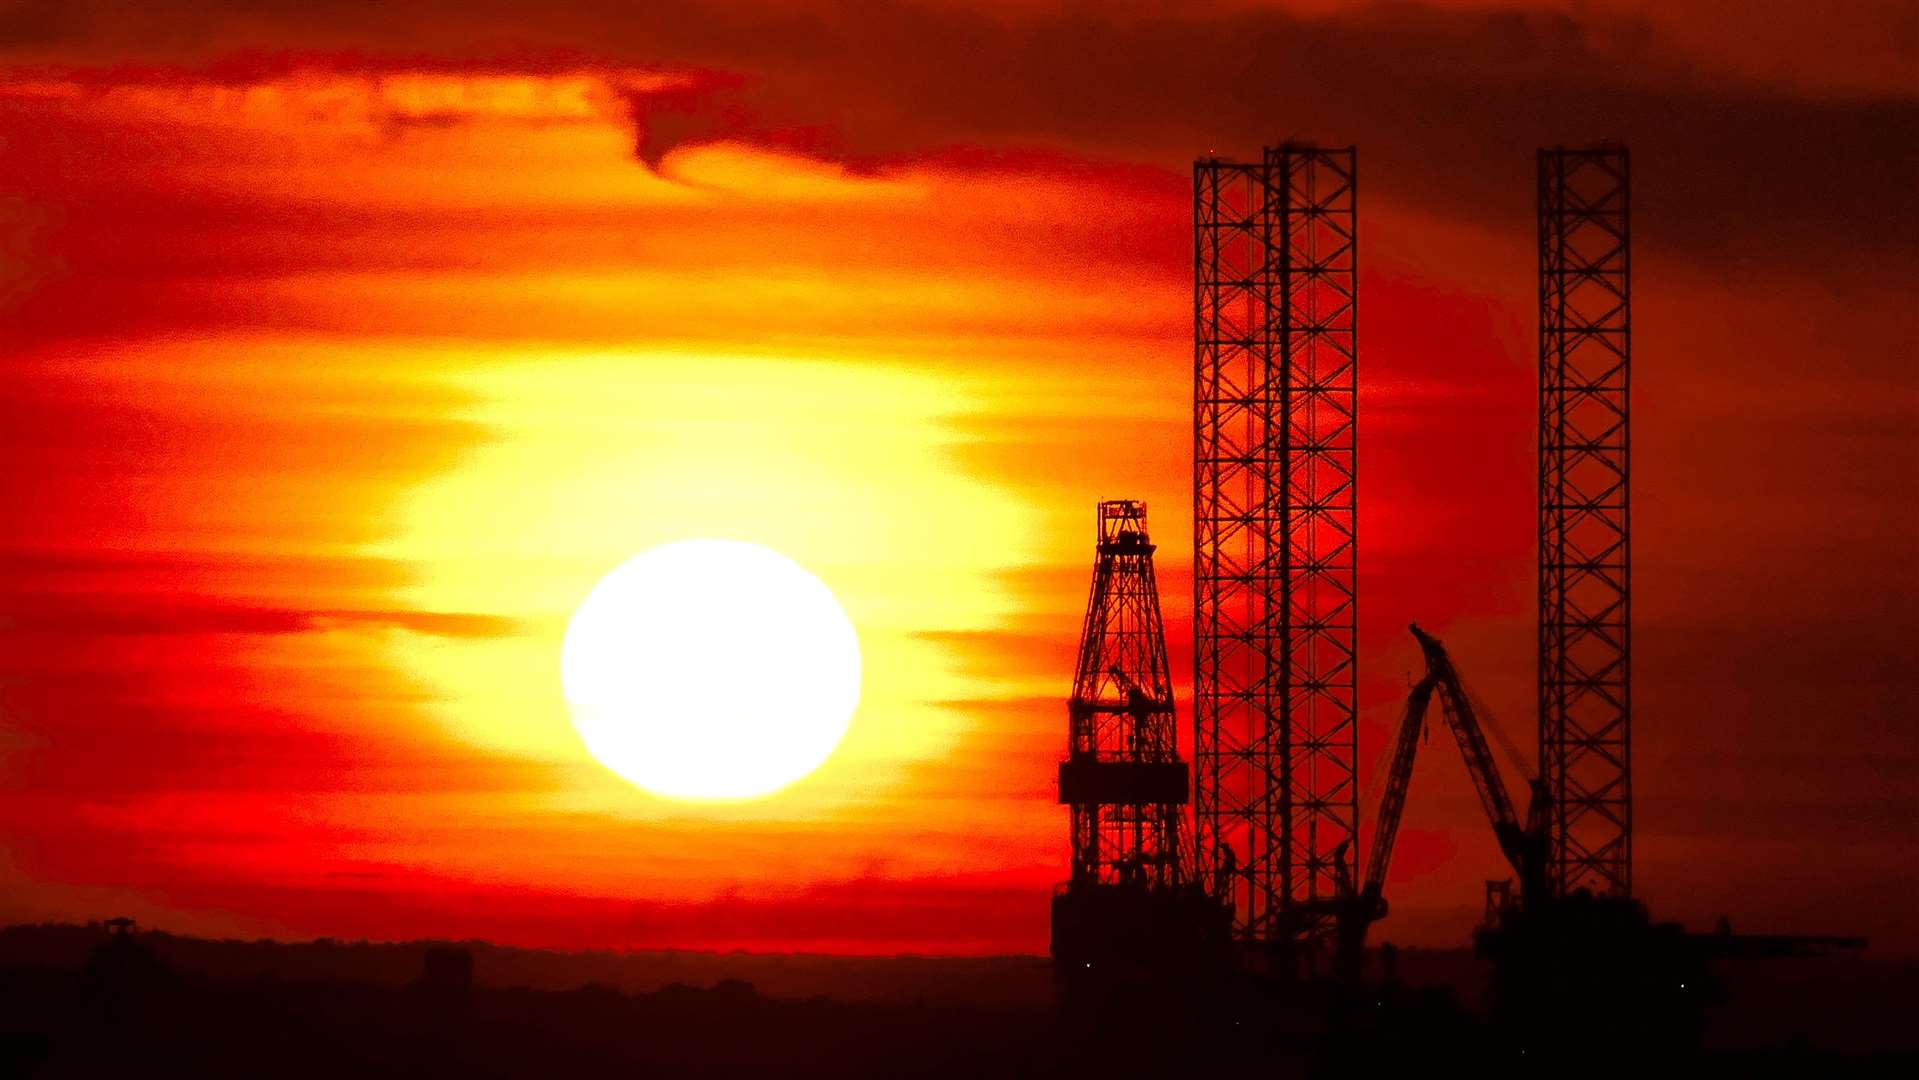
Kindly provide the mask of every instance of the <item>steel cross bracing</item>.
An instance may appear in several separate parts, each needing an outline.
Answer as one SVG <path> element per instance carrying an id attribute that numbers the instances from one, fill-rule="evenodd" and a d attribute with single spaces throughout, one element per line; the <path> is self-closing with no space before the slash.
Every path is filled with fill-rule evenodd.
<path id="1" fill-rule="evenodd" d="M 1551 879 L 1561 896 L 1582 889 L 1605 895 L 1631 894 L 1629 445 L 1630 301 L 1629 158 L 1624 147 L 1540 150 L 1538 158 L 1540 337 L 1539 506 L 1539 645 L 1540 773 L 1551 799 Z"/>
<path id="2" fill-rule="evenodd" d="M 1355 151 L 1290 144 L 1267 150 L 1258 165 L 1207 160 L 1195 164 L 1195 807 L 1197 868 L 1233 908 L 1236 938 L 1282 947 L 1328 931 L 1342 878 L 1351 880 L 1357 847 L 1355 440 L 1357 284 Z"/>
<path id="3" fill-rule="evenodd" d="M 1108 501 L 1099 504 L 1095 570 L 1069 708 L 1069 759 L 1062 769 L 1062 799 L 1071 803 L 1072 885 L 1134 883 L 1166 888 L 1183 882 L 1183 826 L 1188 787 L 1185 769 L 1177 757 L 1175 710 L 1144 502 Z"/>

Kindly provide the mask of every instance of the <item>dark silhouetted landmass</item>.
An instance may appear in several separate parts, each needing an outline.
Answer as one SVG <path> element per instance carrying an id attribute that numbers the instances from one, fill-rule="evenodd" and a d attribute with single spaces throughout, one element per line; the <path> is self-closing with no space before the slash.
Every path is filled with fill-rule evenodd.
<path id="1" fill-rule="evenodd" d="M 175 969 L 222 979 L 314 979 L 399 988 L 418 980 L 428 949 L 453 945 L 471 952 L 478 986 L 564 991 L 595 983 L 630 993 L 646 993 L 674 984 L 709 985 L 728 979 L 748 981 L 768 996 L 786 998 L 830 997 L 851 1002 L 875 1001 L 1041 1008 L 1053 999 L 1051 963 L 1044 957 L 858 957 L 809 954 L 714 953 L 672 950 L 559 951 L 500 946 L 481 941 L 386 943 L 324 939 L 311 942 L 208 940 L 143 930 L 138 939 Z M 78 968 L 108 937 L 101 926 L 44 925 L 0 928 L 0 965 Z"/>
<path id="2" fill-rule="evenodd" d="M 1042 1007 L 964 1005 L 996 972 L 1013 975 L 1004 983 L 1046 986 L 1046 965 L 1040 960 L 874 961 L 684 954 L 550 953 L 469 943 L 300 943 L 204 941 L 158 933 L 115 933 L 106 926 L 38 926 L 0 930 L 1 1074 L 30 1076 L 519 1077 L 561 1076 L 1018 1075 L 1038 1063 L 1049 1017 Z M 777 996 L 740 977 L 723 975 L 702 987 L 675 980 L 726 972 L 762 973 L 793 996 Z M 811 992 L 837 986 L 842 1001 Z"/>
<path id="3" fill-rule="evenodd" d="M 1525 1075 L 1533 1063 L 1508 1059 L 1499 1029 L 1476 1016 L 1486 995 L 1484 966 L 1465 950 L 1398 950 L 1391 985 L 1359 997 L 1304 999 L 1304 1010 L 1267 995 L 1233 1002 L 1132 1001 L 1093 1019 L 1054 1006 L 1050 965 L 1043 958 L 866 958 L 662 952 L 548 952 L 469 942 L 364 943 L 207 941 L 96 923 L 0 929 L 0 1076 L 384 1077 L 745 1076 L 952 1077 L 1184 1076 L 1228 1060 L 1273 1077 L 1329 1075 L 1319 1063 L 1337 1061 L 1345 1077 L 1470 1064 L 1481 1076 Z M 1919 1040 L 1904 1018 L 1919 991 L 1919 969 L 1910 964 L 1817 958 L 1722 965 L 1725 1002 L 1708 1024 L 1702 1064 L 1740 1075 L 1877 1075 L 1910 1073 Z"/>

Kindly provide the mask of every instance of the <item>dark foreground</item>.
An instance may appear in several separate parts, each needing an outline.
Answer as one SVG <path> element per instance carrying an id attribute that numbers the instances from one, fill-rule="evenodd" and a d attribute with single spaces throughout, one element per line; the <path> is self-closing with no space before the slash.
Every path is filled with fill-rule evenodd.
<path id="1" fill-rule="evenodd" d="M 1401 984 L 1360 997 L 1323 990 L 1288 1002 L 1237 992 L 1230 1000 L 1137 1002 L 1085 1016 L 1051 1006 L 1045 965 L 1030 959 L 861 961 L 824 958 L 711 958 L 706 970 L 764 972 L 768 988 L 725 976 L 709 985 L 634 985 L 664 970 L 698 969 L 702 961 L 682 955 L 509 955 L 486 947 L 240 944 L 67 927 L 0 930 L 0 1076 L 385 1077 L 654 1076 L 1045 1077 L 1235 1074 L 1348 1077 L 1472 1069 L 1479 1075 L 1585 1075 L 1595 1059 L 1579 1047 L 1548 1069 L 1514 1053 L 1506 1032 L 1475 1012 L 1470 965 L 1463 954 L 1436 953 L 1406 965 Z M 1849 967 L 1778 966 L 1734 975 L 1698 1050 L 1637 1063 L 1665 1075 L 1914 1075 L 1914 1035 L 1905 1028 L 1919 983 L 1910 966 L 1862 965 Z M 613 976 L 572 990 L 549 985 L 583 969 Z M 808 987 L 833 987 L 833 996 L 793 994 Z M 488 962 L 522 985 L 500 985 Z"/>

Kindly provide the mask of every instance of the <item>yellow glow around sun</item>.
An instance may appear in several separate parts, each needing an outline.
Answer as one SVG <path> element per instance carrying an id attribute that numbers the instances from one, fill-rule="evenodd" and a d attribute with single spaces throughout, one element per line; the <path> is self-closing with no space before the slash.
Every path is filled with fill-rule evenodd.
<path id="1" fill-rule="evenodd" d="M 700 800 L 697 819 L 712 843 L 730 843 L 745 830 L 832 827 L 835 849 L 812 845 L 779 862 L 779 881 L 835 879 L 866 874 L 880 830 L 907 827 L 931 783 L 947 784 L 953 750 L 974 736 L 966 714 L 949 703 L 980 695 L 980 680 L 939 633 L 983 632 L 1004 624 L 1014 609 L 1004 574 L 1034 560 L 1037 520 L 1015 491 L 974 477 L 956 453 L 973 437 L 954 420 L 991 408 L 1000 383 L 971 370 L 934 376 L 885 357 L 760 355 L 676 348 L 602 350 L 494 349 L 463 342 L 434 352 L 325 351 L 326 365 L 360 364 L 381 375 L 447 382 L 471 402 L 458 416 L 476 441 L 397 506 L 390 536 L 365 550 L 410 573 L 395 602 L 420 611 L 481 613 L 504 620 L 498 633 L 462 636 L 389 633 L 383 638 L 392 663 L 430 703 L 428 737 L 451 737 L 471 753 L 514 765 L 509 784 L 458 796 L 501 821 L 565 819 L 590 836 L 601 826 L 686 824 L 683 798 L 636 798 L 633 785 L 597 760 L 581 739 L 556 663 L 572 613 L 602 576 L 635 553 L 691 537 L 726 537 L 780 551 L 825 583 L 857 628 L 862 672 L 858 712 L 840 744 L 814 773 L 760 799 Z M 684 888 L 687 896 L 708 896 L 714 880 L 698 861 L 572 861 L 571 881 L 607 890 Z M 888 844 L 887 865 L 902 873 L 935 873 L 952 861 L 951 849 Z M 503 874 L 492 847 L 481 844 L 435 856 L 472 876 Z M 730 882 L 774 880 L 768 861 Z M 1021 805 L 1008 797 L 989 812 Z"/>
<path id="2" fill-rule="evenodd" d="M 623 778 L 659 796 L 695 799 L 743 799 L 769 794 L 812 772 L 829 757 L 844 736 L 860 695 L 861 659 L 855 628 L 827 587 L 798 564 L 763 546 L 728 540 L 689 540 L 655 547 L 624 562 L 599 581 L 568 623 L 561 651 L 561 683 L 577 729 L 592 755 Z"/>

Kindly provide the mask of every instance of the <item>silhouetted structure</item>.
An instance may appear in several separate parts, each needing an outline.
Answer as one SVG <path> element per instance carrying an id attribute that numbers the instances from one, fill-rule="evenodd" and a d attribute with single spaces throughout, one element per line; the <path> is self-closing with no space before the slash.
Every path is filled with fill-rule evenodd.
<path id="1" fill-rule="evenodd" d="M 1521 815 L 1490 746 L 1487 722 L 1440 641 L 1412 626 L 1426 663 L 1393 742 L 1364 881 L 1356 878 L 1356 252 L 1354 152 L 1287 143 L 1255 163 L 1195 162 L 1195 836 L 1185 866 L 1173 807 L 1156 795 L 1159 764 L 1173 763 L 1172 714 L 1142 506 L 1101 503 L 1100 553 L 1072 700 L 1071 755 L 1060 771 L 1061 800 L 1073 805 L 1073 876 L 1053 900 L 1053 955 L 1080 1038 L 1075 1061 L 1106 1076 L 1140 1066 L 1156 1032 L 1188 1026 L 1177 1061 L 1193 1067 L 1205 1057 L 1367 1069 L 1386 1061 L 1421 1065 L 1435 1051 L 1499 1071 L 1572 1074 L 1694 1055 L 1720 989 L 1710 961 L 1762 957 L 1801 959 L 1864 947 L 1855 937 L 1697 935 L 1653 918 L 1631 894 L 1628 491 L 1629 249 L 1627 155 L 1622 147 L 1539 153 L 1541 342 L 1539 771 L 1526 777 L 1530 798 Z M 1489 881 L 1474 951 L 1490 961 L 1489 1009 L 1467 1037 L 1450 1000 L 1407 993 L 1388 946 L 1382 984 L 1360 983 L 1367 928 L 1388 911 L 1383 890 L 1429 708 L 1436 698 L 1512 876 Z M 1307 979 L 1330 943 L 1341 980 Z"/>
<path id="2" fill-rule="evenodd" d="M 1408 628 L 1422 648 L 1427 671 L 1409 692 L 1403 720 L 1395 735 L 1364 882 L 1355 887 L 1350 880 L 1343 881 L 1339 926 L 1339 970 L 1347 980 L 1356 980 L 1367 927 L 1387 913 L 1383 889 L 1429 707 L 1436 696 L 1500 847 L 1521 881 L 1521 901 L 1513 901 L 1510 880 L 1487 881 L 1487 927 L 1497 927 L 1503 915 L 1523 902 L 1528 908 L 1546 895 L 1548 804 L 1544 786 L 1532 779 L 1532 797 L 1524 823 L 1518 816 L 1471 700 L 1442 644 L 1414 624 Z"/>
<path id="3" fill-rule="evenodd" d="M 1138 883 L 1158 887 L 1177 885 L 1183 879 L 1182 808 L 1189 800 L 1189 771 L 1177 755 L 1174 706 L 1144 502 L 1108 501 L 1098 504 L 1095 574 L 1084 624 L 1069 712 L 1069 757 L 1059 768 L 1060 801 L 1072 807 L 1072 885 Z"/>
<path id="4" fill-rule="evenodd" d="M 1556 892 L 1631 895 L 1629 448 L 1630 298 L 1629 161 L 1625 147 L 1547 148 L 1538 153 L 1540 340 L 1539 504 L 1539 658 L 1540 772 L 1551 798 L 1551 880 Z"/>
<path id="5" fill-rule="evenodd" d="M 1521 819 L 1492 752 L 1479 716 L 1457 670 L 1440 641 L 1413 624 L 1408 628 L 1421 647 L 1427 672 L 1409 695 L 1406 726 L 1401 733 L 1402 747 L 1407 747 L 1422 726 L 1429 701 L 1436 696 L 1447 726 L 1451 730 L 1498 845 L 1519 880 L 1519 896 L 1514 899 L 1510 880 L 1487 881 L 1487 926 L 1495 926 L 1499 917 L 1517 908 L 1532 909 L 1549 898 L 1548 870 L 1550 797 L 1545 785 L 1536 778 L 1527 778 L 1531 794 L 1526 815 Z M 1405 784 L 1411 773 L 1411 748 L 1407 748 L 1403 770 L 1396 760 L 1391 782 L 1399 787 L 1398 798 L 1403 802 Z M 1384 880 L 1385 866 L 1376 846 L 1367 881 Z M 1390 816 L 1396 828 L 1396 811 Z"/>
<path id="6" fill-rule="evenodd" d="M 1517 1051 L 1542 1064 L 1613 1063 L 1645 1055 L 1687 1052 L 1695 1045 L 1714 991 L 1701 955 L 1678 924 L 1652 922 L 1644 907 L 1626 895 L 1579 890 L 1561 895 L 1551 888 L 1551 827 L 1555 816 L 1548 787 L 1540 778 L 1528 778 L 1532 798 L 1523 820 L 1516 810 L 1470 695 L 1442 644 L 1414 625 L 1409 628 L 1421 646 L 1427 671 L 1409 699 L 1407 724 L 1420 726 L 1429 699 L 1437 697 L 1499 846 L 1518 880 L 1517 896 L 1509 879 L 1488 881 L 1484 924 L 1474 933 L 1477 950 L 1494 961 L 1494 1016 Z M 1406 770 L 1393 773 L 1397 784 L 1410 774 L 1410 755 Z M 1410 744 L 1412 731 L 1402 730 L 1402 746 Z"/>
<path id="7" fill-rule="evenodd" d="M 1224 912 L 1196 886 L 1187 884 L 1183 808 L 1189 797 L 1188 767 L 1177 756 L 1175 710 L 1144 502 L 1108 501 L 1098 504 L 1095 569 L 1072 693 L 1069 703 L 1069 756 L 1059 766 L 1059 799 L 1071 807 L 1071 878 L 1053 899 L 1052 946 L 1059 972 L 1069 988 L 1080 983 L 1150 983 L 1208 966 L 1225 946 Z"/>
<path id="8" fill-rule="evenodd" d="M 1258 165 L 1205 159 L 1195 164 L 1195 804 L 1197 868 L 1233 908 L 1234 934 L 1282 971 L 1329 929 L 1338 908 L 1339 881 L 1351 879 L 1357 838 L 1356 610 L 1356 151 L 1290 143 L 1267 150 Z"/>
<path id="9" fill-rule="evenodd" d="M 1340 883 L 1341 903 L 1337 921 L 1336 968 L 1340 980 L 1355 985 L 1360 979 L 1365 938 L 1372 923 L 1386 917 L 1388 906 L 1383 895 L 1383 887 L 1409 791 L 1414 761 L 1425 729 L 1424 718 L 1438 678 L 1431 670 L 1411 690 L 1400 726 L 1392 740 L 1385 785 L 1378 808 L 1372 846 L 1366 862 L 1366 876 L 1361 884 L 1344 877 Z"/>

